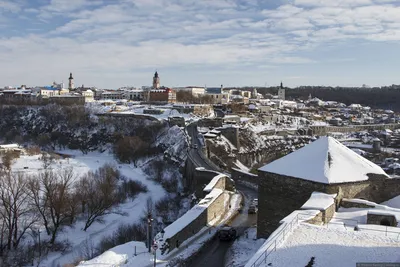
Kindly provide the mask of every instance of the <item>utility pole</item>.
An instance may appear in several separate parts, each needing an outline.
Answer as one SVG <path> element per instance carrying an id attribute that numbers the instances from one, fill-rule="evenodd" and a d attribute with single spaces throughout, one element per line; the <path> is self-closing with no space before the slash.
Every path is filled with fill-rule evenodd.
<path id="1" fill-rule="evenodd" d="M 147 216 L 147 235 L 148 251 L 150 254 L 151 250 L 152 243 L 151 241 L 152 237 L 151 239 L 151 231 L 152 221 L 153 221 L 151 213 L 149 212 Z"/>

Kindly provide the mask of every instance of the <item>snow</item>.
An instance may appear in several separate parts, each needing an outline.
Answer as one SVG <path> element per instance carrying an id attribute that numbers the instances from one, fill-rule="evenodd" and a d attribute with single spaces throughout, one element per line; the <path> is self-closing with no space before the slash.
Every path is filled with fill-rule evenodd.
<path id="1" fill-rule="evenodd" d="M 211 192 L 215 186 L 221 178 L 226 177 L 226 175 L 222 174 L 215 176 L 206 186 L 203 190 L 205 192 Z"/>
<path id="2" fill-rule="evenodd" d="M 287 240 L 272 253 L 268 257 L 266 263 L 259 266 L 267 267 L 270 262 L 272 266 L 305 266 L 310 261 L 311 257 L 315 257 L 314 267 L 322 267 L 326 266 L 335 267 L 355 267 L 357 262 L 396 262 L 400 253 L 400 244 L 396 239 L 379 235 L 371 235 L 366 232 L 358 231 L 347 231 L 344 229 L 329 228 L 306 224 L 301 224 Z"/>
<path id="3" fill-rule="evenodd" d="M 400 195 L 387 201 L 382 203 L 382 205 L 385 205 L 391 207 L 400 209 Z"/>
<path id="4" fill-rule="evenodd" d="M 235 241 L 228 252 L 227 258 L 225 266 L 240 267 L 244 266 L 257 251 L 265 241 L 265 239 L 257 239 L 257 234 L 256 228 L 249 228 L 244 234 L 244 235 Z"/>
<path id="5" fill-rule="evenodd" d="M 3 144 L 5 145 L 0 145 L 0 149 L 10 149 L 19 148 L 19 145 L 17 144 Z"/>
<path id="6" fill-rule="evenodd" d="M 173 223 L 168 226 L 164 229 L 164 235 L 161 239 L 165 240 L 172 237 L 201 215 L 222 193 L 223 195 L 223 190 L 219 189 L 214 189 L 196 205 Z M 159 242 L 161 247 L 163 242 Z M 157 235 L 156 238 L 160 238 Z"/>
<path id="7" fill-rule="evenodd" d="M 351 182 L 368 180 L 367 174 L 372 173 L 386 175 L 382 168 L 364 158 L 342 144 L 338 141 L 331 137 L 321 137 L 315 141 L 292 153 L 271 163 L 264 166 L 259 169 L 261 171 L 294 177 L 320 183 L 329 184 Z"/>
<path id="8" fill-rule="evenodd" d="M 302 209 L 322 210 L 325 210 L 332 205 L 333 205 L 337 194 L 328 194 L 317 192 L 313 192 L 310 197 L 301 208 Z"/>
<path id="9" fill-rule="evenodd" d="M 71 227 L 66 227 L 59 234 L 57 239 L 61 241 L 67 239 L 71 242 L 72 247 L 71 251 L 64 254 L 54 252 L 49 254 L 47 259 L 41 264 L 44 266 L 54 266 L 61 265 L 73 262 L 79 255 L 83 245 L 88 241 L 96 245 L 103 237 L 111 235 L 121 224 L 131 224 L 139 220 L 145 210 L 147 197 L 151 197 L 154 202 L 156 202 L 165 196 L 165 191 L 161 186 L 147 178 L 140 168 L 135 168 L 129 164 L 120 164 L 115 160 L 113 155 L 108 153 L 93 152 L 83 155 L 80 151 L 72 150 L 64 150 L 59 153 L 72 156 L 71 158 L 57 159 L 51 164 L 49 168 L 54 169 L 72 167 L 77 178 L 91 170 L 95 170 L 107 163 L 114 164 L 123 175 L 130 179 L 139 181 L 147 186 L 148 192 L 139 194 L 133 201 L 129 201 L 119 206 L 118 210 L 121 214 L 112 214 L 105 216 L 103 223 L 97 222 L 93 223 L 86 231 L 83 231 L 84 221 L 79 221 Z M 41 155 L 28 156 L 22 154 L 21 157 L 14 162 L 12 166 L 12 172 L 23 172 L 29 174 L 35 174 L 39 172 L 43 169 L 42 163 L 40 160 Z M 41 236 L 44 239 L 48 237 L 44 231 Z M 28 169 L 23 168 L 28 166 Z"/>
<path id="10" fill-rule="evenodd" d="M 204 134 L 204 137 L 209 138 L 216 138 L 217 136 L 217 135 L 209 133 Z"/>
<path id="11" fill-rule="evenodd" d="M 280 221 L 281 225 L 273 232 L 259 249 L 250 259 L 245 266 L 246 267 L 260 266 L 261 260 L 264 257 L 265 253 L 269 254 L 274 250 L 275 246 L 279 245 L 279 243 L 284 241 L 292 232 L 298 225 L 299 221 L 309 220 L 315 217 L 320 211 L 316 210 L 308 210 L 306 211 L 296 210 Z M 286 266 L 285 264 L 280 266 Z"/>
<path id="12" fill-rule="evenodd" d="M 234 163 L 235 167 L 236 166 L 241 170 L 246 172 L 250 172 L 250 169 L 243 164 L 243 163 L 238 160 L 237 159 Z"/>
<path id="13" fill-rule="evenodd" d="M 107 267 L 112 267 L 119 266 L 126 263 L 129 257 L 133 256 L 136 246 L 136 253 L 138 254 L 146 252 L 147 248 L 143 242 L 137 242 L 134 241 L 118 246 L 117 246 L 90 260 L 81 262 L 77 267 L 100 267 L 98 266 Z M 145 262 L 148 264 L 149 262 Z"/>
<path id="14" fill-rule="evenodd" d="M 128 243 L 115 247 L 105 252 L 101 255 L 91 260 L 82 263 L 77 267 L 97 267 L 101 266 L 112 267 L 116 266 L 133 267 L 150 267 L 154 266 L 154 252 L 148 253 L 143 242 L 129 242 Z M 176 258 L 185 259 L 197 252 L 205 243 L 214 237 L 218 230 L 219 226 L 213 227 L 212 225 L 204 227 L 197 233 L 182 243 L 178 250 L 177 248 L 168 254 L 162 255 L 160 250 L 156 250 L 157 266 L 168 266 L 169 260 Z M 231 218 L 234 213 L 238 211 L 241 201 L 241 194 L 234 194 L 229 197 L 228 193 L 225 200 L 230 201 L 231 209 L 225 214 L 219 216 L 219 221 L 214 221 L 222 225 Z M 137 256 L 133 255 L 136 247 Z"/>

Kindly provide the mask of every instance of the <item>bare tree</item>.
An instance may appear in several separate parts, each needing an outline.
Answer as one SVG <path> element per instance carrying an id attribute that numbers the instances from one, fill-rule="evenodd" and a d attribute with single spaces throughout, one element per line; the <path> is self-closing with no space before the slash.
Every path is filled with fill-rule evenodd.
<path id="1" fill-rule="evenodd" d="M 85 231 L 96 221 L 101 221 L 103 216 L 108 214 L 115 213 L 114 207 L 120 203 L 118 185 L 118 181 L 120 174 L 117 169 L 109 165 L 105 165 L 94 172 L 88 172 L 77 184 L 76 190 L 80 200 L 82 201 L 83 210 L 82 210 L 86 220 L 85 225 L 83 230 Z"/>
<path id="2" fill-rule="evenodd" d="M 0 173 L 0 216 L 2 224 L 1 225 L 1 233 L 0 237 L 1 251 L 2 253 L 4 248 L 9 249 L 7 250 L 16 249 L 19 245 L 21 240 L 26 232 L 38 219 L 34 212 L 29 204 L 29 198 L 27 190 L 27 179 L 22 173 L 14 174 L 8 173 Z"/>
<path id="3" fill-rule="evenodd" d="M 42 152 L 41 161 L 42 159 L 42 165 L 45 170 L 47 170 L 54 161 L 54 157 L 50 154 L 45 152 Z"/>
<path id="4" fill-rule="evenodd" d="M 30 180 L 28 188 L 29 188 L 30 194 L 36 209 L 42 217 L 47 233 L 51 236 L 50 243 L 54 244 L 58 231 L 65 225 L 69 225 L 75 216 L 75 208 L 71 208 L 71 204 L 75 203 L 72 192 L 72 183 L 75 177 L 72 168 L 62 169 L 60 172 L 56 173 L 52 171 L 46 171 L 34 177 Z"/>

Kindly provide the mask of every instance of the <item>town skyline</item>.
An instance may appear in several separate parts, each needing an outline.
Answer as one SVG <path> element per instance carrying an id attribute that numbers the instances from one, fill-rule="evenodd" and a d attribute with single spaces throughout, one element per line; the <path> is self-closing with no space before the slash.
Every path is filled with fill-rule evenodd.
<path id="1" fill-rule="evenodd" d="M 0 7 L 0 12 L 4 28 L 0 46 L 1 67 L 0 82 L 1 86 L 38 85 L 52 81 L 68 83 L 65 73 L 73 72 L 76 76 L 76 85 L 95 86 L 103 88 L 116 88 L 130 85 L 134 86 L 151 85 L 149 77 L 156 69 L 160 72 L 162 84 L 172 87 L 189 85 L 206 86 L 276 86 L 283 80 L 288 87 L 307 85 L 346 86 L 360 86 L 364 84 L 375 86 L 398 84 L 396 68 L 400 53 L 397 49 L 400 37 L 399 1 L 390 0 L 326 1 L 311 0 L 277 1 L 267 4 L 260 1 L 220 0 L 210 1 L 145 1 L 141 0 L 107 1 L 87 1 L 37 0 L 28 2 L 5 0 Z"/>

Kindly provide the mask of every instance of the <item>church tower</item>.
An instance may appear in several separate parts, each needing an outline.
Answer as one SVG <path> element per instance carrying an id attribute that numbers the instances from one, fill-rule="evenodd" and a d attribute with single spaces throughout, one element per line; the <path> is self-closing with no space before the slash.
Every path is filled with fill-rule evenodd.
<path id="1" fill-rule="evenodd" d="M 74 90 L 75 88 L 74 83 L 74 79 L 72 75 L 72 73 L 70 73 L 69 82 L 68 89 L 70 90 Z"/>
<path id="2" fill-rule="evenodd" d="M 156 89 L 160 88 L 160 79 L 157 71 L 156 71 L 153 78 L 153 88 Z"/>
<path id="3" fill-rule="evenodd" d="M 285 100 L 285 87 L 284 89 L 283 84 L 281 81 L 280 88 L 278 90 L 278 98 L 282 100 Z"/>

